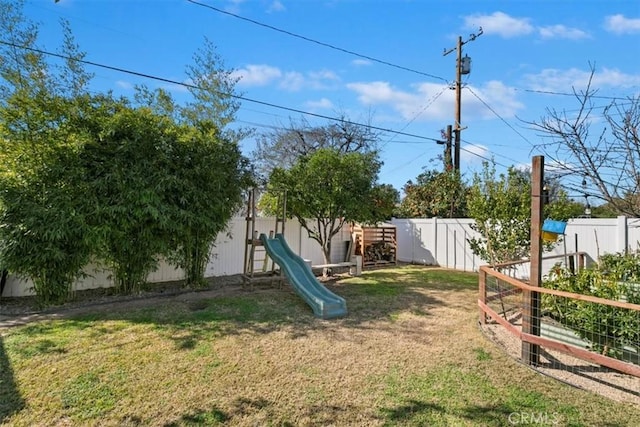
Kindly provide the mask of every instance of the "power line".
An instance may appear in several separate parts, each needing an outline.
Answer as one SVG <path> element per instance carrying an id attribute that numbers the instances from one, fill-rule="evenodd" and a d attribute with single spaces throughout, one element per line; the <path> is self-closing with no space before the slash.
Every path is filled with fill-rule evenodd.
<path id="1" fill-rule="evenodd" d="M 536 93 L 550 95 L 565 96 L 576 97 L 576 93 L 559 92 L 553 91 L 537 90 L 529 89 L 525 89 L 513 88 L 516 90 L 532 93 Z M 589 95 L 590 98 L 597 99 L 603 99 L 614 100 L 625 99 L 627 98 L 621 97 L 600 96 L 596 95 Z"/>
<path id="2" fill-rule="evenodd" d="M 530 145 L 535 148 L 535 145 L 528 140 L 524 135 L 517 130 L 510 124 L 499 114 L 486 102 L 478 95 L 468 86 L 466 88 L 487 108 L 506 125 L 511 129 Z"/>
<path id="3" fill-rule="evenodd" d="M 402 127 L 401 131 L 403 131 L 421 115 L 431 105 L 444 93 L 444 91 L 448 89 L 448 86 L 444 86 L 442 90 L 433 96 L 409 121 Z M 384 148 L 387 144 L 392 142 L 396 135 L 383 143 L 380 148 Z"/>
<path id="4" fill-rule="evenodd" d="M 16 48 L 23 49 L 42 54 L 76 62 L 122 73 L 181 86 L 192 89 L 201 90 L 199 86 L 166 78 L 113 66 L 67 56 L 61 54 L 0 40 L 0 44 Z M 380 131 L 432 141 L 438 141 L 438 139 L 403 132 L 371 125 L 359 123 L 334 117 L 283 106 L 238 95 L 218 91 L 214 91 L 216 94 L 273 108 L 324 119 L 372 129 Z"/>
<path id="5" fill-rule="evenodd" d="M 447 82 L 447 80 L 439 76 L 423 72 L 381 60 L 349 50 L 342 48 L 301 35 L 267 24 L 248 18 L 232 13 L 216 7 L 192 0 L 186 0 L 189 2 L 196 5 L 207 8 L 226 15 L 260 26 L 297 38 L 342 52 L 374 62 L 386 65 L 395 68 Z"/>

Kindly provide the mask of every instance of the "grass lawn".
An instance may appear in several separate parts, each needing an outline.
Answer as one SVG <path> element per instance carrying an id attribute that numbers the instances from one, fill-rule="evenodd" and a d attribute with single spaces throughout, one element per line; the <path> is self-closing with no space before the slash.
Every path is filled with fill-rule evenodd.
<path id="1" fill-rule="evenodd" d="M 571 387 L 538 374 L 503 354 L 478 328 L 476 301 L 477 275 L 415 266 L 365 272 L 361 277 L 342 280 L 329 287 L 347 300 L 349 315 L 344 319 L 322 320 L 314 318 L 310 308 L 288 288 L 247 290 L 216 296 L 203 292 L 155 300 L 145 304 L 96 307 L 92 312 L 0 330 L 0 423 L 16 426 L 95 425 L 132 426 L 140 425 L 169 426 L 219 425 L 278 426 L 382 426 L 387 425 L 458 426 L 558 425 L 563 426 L 640 426 L 640 405 L 621 404 Z"/>

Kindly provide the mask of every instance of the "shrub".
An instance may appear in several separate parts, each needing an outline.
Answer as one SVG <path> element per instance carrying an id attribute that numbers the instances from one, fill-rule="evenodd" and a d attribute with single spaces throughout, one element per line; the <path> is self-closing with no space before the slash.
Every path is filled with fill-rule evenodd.
<path id="1" fill-rule="evenodd" d="M 628 346 L 640 347 L 640 315 L 639 311 L 544 294 L 542 302 L 543 313 L 571 328 L 582 338 L 590 342 L 592 350 L 613 357 L 620 357 L 623 347 Z M 603 256 L 596 267 L 582 270 L 576 274 L 571 273 L 566 269 L 557 264 L 544 282 L 544 287 L 564 291 L 618 301 L 623 300 L 640 305 L 640 285 L 632 281 L 640 277 L 640 257 L 636 254 L 616 254 Z"/>

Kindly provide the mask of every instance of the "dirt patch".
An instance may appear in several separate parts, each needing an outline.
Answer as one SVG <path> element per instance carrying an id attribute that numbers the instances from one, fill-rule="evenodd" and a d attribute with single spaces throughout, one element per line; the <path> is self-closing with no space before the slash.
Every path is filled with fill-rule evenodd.
<path id="1" fill-rule="evenodd" d="M 164 282 L 145 285 L 143 290 L 135 294 L 125 295 L 115 294 L 113 288 L 100 288 L 73 292 L 70 301 L 63 304 L 44 308 L 39 307 L 34 297 L 26 297 L 4 298 L 0 299 L 0 327 L 20 325 L 37 320 L 51 318 L 59 318 L 68 315 L 78 314 L 100 310 L 108 310 L 114 307 L 138 307 L 156 303 L 159 299 L 168 298 L 198 299 L 229 294 L 237 294 L 247 291 L 247 287 L 243 283 L 241 275 L 208 278 L 208 286 L 198 289 L 186 288 L 183 281 Z"/>

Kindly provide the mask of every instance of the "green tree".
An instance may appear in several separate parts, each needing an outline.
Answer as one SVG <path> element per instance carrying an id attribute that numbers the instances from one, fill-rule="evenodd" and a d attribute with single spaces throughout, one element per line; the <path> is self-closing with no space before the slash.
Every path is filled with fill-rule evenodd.
<path id="1" fill-rule="evenodd" d="M 80 67 L 51 67 L 37 50 L 38 27 L 22 15 L 23 1 L 11 2 L 1 1 L 0 6 L 0 26 L 5 42 L 0 47 L 0 160 L 2 167 L 0 177 L 0 262 L 14 274 L 32 278 L 37 295 L 42 305 L 65 300 L 74 280 L 79 277 L 92 252 L 90 232 L 85 221 L 86 211 L 83 203 L 84 185 L 76 154 L 84 142 L 84 135 L 75 131 L 73 123 L 84 105 L 75 95 L 83 90 L 90 76 Z M 66 24 L 63 22 L 64 40 L 61 52 L 70 57 L 81 57 Z"/>
<path id="2" fill-rule="evenodd" d="M 295 217 L 307 232 L 309 237 L 318 242 L 322 249 L 325 263 L 331 263 L 331 238 L 337 234 L 345 223 L 376 220 L 372 215 L 372 194 L 381 164 L 374 152 L 366 154 L 354 152 L 344 154 L 333 148 L 323 148 L 299 159 L 295 165 L 289 169 L 276 168 L 270 177 L 269 186 L 272 192 L 283 190 L 287 190 L 287 212 Z"/>
<path id="3" fill-rule="evenodd" d="M 453 170 L 441 172 L 433 170 L 426 170 L 417 176 L 415 185 L 411 180 L 403 188 L 405 195 L 397 211 L 397 216 L 408 218 L 444 217 L 449 218 L 458 218 L 466 216 L 466 195 L 468 190 L 459 172 Z"/>
<path id="4" fill-rule="evenodd" d="M 165 196 L 174 213 L 171 220 L 174 250 L 171 258 L 185 271 L 186 285 L 199 286 L 204 284 L 204 275 L 211 249 L 218 235 L 226 229 L 228 222 L 241 205 L 243 192 L 253 184 L 247 161 L 236 143 L 225 139 L 213 124 L 200 123 L 197 127 L 191 126 L 185 128 L 175 152 L 170 170 L 173 174 L 172 184 L 165 189 Z"/>
<path id="5" fill-rule="evenodd" d="M 88 185 L 91 202 L 95 208 L 89 222 L 99 233 L 101 243 L 96 255 L 113 271 L 115 282 L 120 292 L 127 293 L 138 290 L 140 285 L 145 282 L 147 275 L 156 268 L 159 256 L 170 254 L 171 228 L 170 211 L 163 197 L 163 187 L 173 178 L 167 172 L 171 167 L 178 134 L 171 121 L 154 115 L 147 109 L 134 109 L 122 104 L 116 112 L 103 118 L 100 128 L 100 133 L 92 142 L 86 144 L 81 155 Z"/>
<path id="6" fill-rule="evenodd" d="M 147 106 L 133 108 L 127 99 L 115 99 L 110 95 L 89 95 L 86 86 L 91 78 L 79 61 L 85 55 L 78 50 L 68 24 L 63 22 L 64 42 L 60 52 L 67 60 L 59 64 L 49 64 L 36 45 L 38 28 L 22 15 L 23 2 L 0 1 L 0 24 L 5 42 L 0 44 L 0 156 L 3 167 L 0 171 L 0 263 L 14 273 L 33 278 L 37 295 L 46 303 L 61 301 L 66 297 L 73 281 L 83 274 L 82 269 L 92 257 L 112 267 L 118 288 L 124 292 L 135 291 L 162 257 L 169 257 L 184 268 L 189 284 L 201 284 L 211 245 L 238 206 L 243 189 L 248 186 L 248 166 L 238 147 L 238 140 L 246 133 L 226 128 L 233 120 L 239 104 L 233 90 L 235 82 L 209 42 L 194 57 L 195 65 L 188 67 L 188 74 L 194 83 L 192 101 L 183 106 L 177 106 L 166 91 L 140 90 L 136 102 Z"/>
<path id="7" fill-rule="evenodd" d="M 194 54 L 194 64 L 187 66 L 187 74 L 192 82 L 188 89 L 193 98 L 185 105 L 177 105 L 169 93 L 162 89 L 151 90 L 143 85 L 137 87 L 135 100 L 139 105 L 149 107 L 154 114 L 168 118 L 182 127 L 180 143 L 173 153 L 174 159 L 170 170 L 173 175 L 173 183 L 167 191 L 168 199 L 176 209 L 173 223 L 177 228 L 172 232 L 175 241 L 171 259 L 184 269 L 187 284 L 196 286 L 204 283 L 204 271 L 217 235 L 224 230 L 228 222 L 239 206 L 243 191 L 252 184 L 249 164 L 239 148 L 238 142 L 251 133 L 247 129 L 229 128 L 234 121 L 239 107 L 239 96 L 234 89 L 238 79 L 233 77 L 233 70 L 226 68 L 214 45 L 206 39 L 204 45 Z"/>
<path id="8" fill-rule="evenodd" d="M 362 222 L 375 224 L 376 222 L 390 220 L 394 214 L 400 201 L 400 193 L 390 184 L 377 184 L 372 188 L 371 197 L 371 210 L 369 219 L 363 218 Z"/>
<path id="9" fill-rule="evenodd" d="M 468 239 L 470 247 L 474 254 L 492 263 L 497 263 L 521 259 L 530 256 L 531 212 L 531 179 L 529 171 L 518 170 L 513 167 L 496 177 L 495 165 L 485 162 L 481 173 L 475 174 L 467 199 L 468 215 L 476 221 L 472 228 L 480 233 L 480 237 Z M 572 214 L 572 204 L 563 190 L 558 190 L 552 195 L 552 199 L 544 208 L 544 217 L 557 220 L 567 220 Z M 550 249 L 551 244 L 547 244 L 545 249 Z"/>

